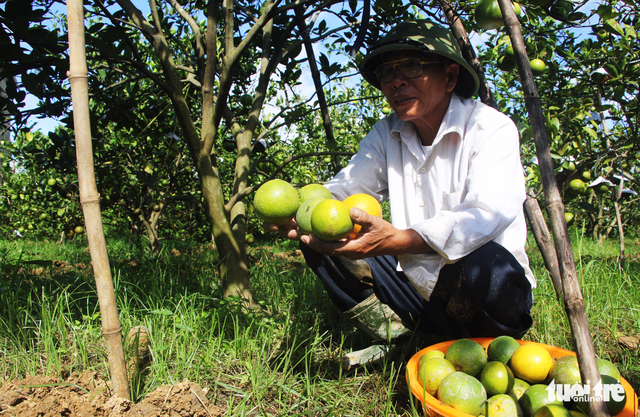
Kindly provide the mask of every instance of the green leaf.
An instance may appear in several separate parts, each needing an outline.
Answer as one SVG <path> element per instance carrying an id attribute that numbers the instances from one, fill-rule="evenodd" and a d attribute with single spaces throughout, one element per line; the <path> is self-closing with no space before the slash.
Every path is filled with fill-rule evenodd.
<path id="1" fill-rule="evenodd" d="M 624 31 L 621 25 L 614 19 L 610 18 L 611 19 L 606 19 L 604 23 L 604 28 L 608 31 L 612 33 L 616 33 L 621 36 L 624 36 Z"/>
<path id="2" fill-rule="evenodd" d="M 169 316 L 174 314 L 173 312 L 165 308 L 158 310 L 152 310 L 151 313 L 154 314 Z"/>
<path id="3" fill-rule="evenodd" d="M 627 36 L 634 38 L 634 39 L 637 38 L 637 32 L 636 32 L 634 27 L 630 25 L 624 24 L 626 35 Z"/>
<path id="4" fill-rule="evenodd" d="M 598 139 L 598 136 L 597 132 L 593 129 L 587 126 L 586 125 L 583 129 L 590 137 L 594 139 Z"/>

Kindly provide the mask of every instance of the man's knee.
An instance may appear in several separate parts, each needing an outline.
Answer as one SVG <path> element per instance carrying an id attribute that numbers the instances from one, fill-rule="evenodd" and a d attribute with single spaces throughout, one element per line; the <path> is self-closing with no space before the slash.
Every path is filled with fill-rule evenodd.
<path id="1" fill-rule="evenodd" d="M 447 313 L 454 318 L 473 335 L 494 336 L 501 334 L 512 334 L 517 335 L 526 332 L 533 322 L 529 314 L 532 303 L 531 286 L 522 267 L 512 254 L 499 244 L 490 242 L 454 264 L 443 268 L 435 293 L 440 297 L 448 300 Z"/>

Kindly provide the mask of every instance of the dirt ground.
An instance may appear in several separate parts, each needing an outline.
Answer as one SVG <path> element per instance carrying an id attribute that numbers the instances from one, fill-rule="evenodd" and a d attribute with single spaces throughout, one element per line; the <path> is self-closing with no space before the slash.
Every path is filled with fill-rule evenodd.
<path id="1" fill-rule="evenodd" d="M 159 387 L 137 404 L 111 395 L 108 385 L 95 372 L 87 371 L 79 375 L 73 375 L 64 381 L 52 376 L 30 376 L 22 380 L 5 381 L 0 388 L 0 416 L 33 416 L 46 417 L 61 416 L 78 417 L 138 416 L 181 417 L 191 416 L 198 417 L 214 417 L 223 415 L 221 410 L 207 400 L 207 391 L 196 384 L 186 380 L 172 386 L 164 385 Z"/>

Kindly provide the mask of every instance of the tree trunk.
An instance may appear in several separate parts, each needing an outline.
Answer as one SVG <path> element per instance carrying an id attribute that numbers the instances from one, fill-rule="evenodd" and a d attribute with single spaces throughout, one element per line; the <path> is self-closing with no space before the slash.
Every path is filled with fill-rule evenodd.
<path id="1" fill-rule="evenodd" d="M 494 108 L 499 110 L 485 77 L 483 65 L 477 57 L 468 37 L 466 30 L 459 16 L 451 4 L 446 0 L 440 0 L 439 3 L 448 21 L 455 38 L 457 39 L 464 58 L 472 67 L 478 76 L 480 82 L 479 95 L 484 103 Z"/>
<path id="2" fill-rule="evenodd" d="M 86 60 L 84 30 L 84 16 L 82 0 L 68 0 L 67 7 L 70 64 L 69 77 L 71 87 L 76 148 L 80 199 L 83 211 L 99 301 L 102 321 L 102 331 L 107 345 L 109 366 L 115 395 L 130 400 L 130 395 L 122 341 L 122 329 L 119 319 L 103 230 L 98 193 L 95 178 L 91 139 L 88 86 L 87 82 L 88 74 Z"/>
<path id="3" fill-rule="evenodd" d="M 507 31 L 514 49 L 518 70 L 522 81 L 525 103 L 531 123 L 541 175 L 547 210 L 553 233 L 562 278 L 565 307 L 575 342 L 582 380 L 590 381 L 591 387 L 589 406 L 591 417 L 610 416 L 605 403 L 596 395 L 595 386 L 601 379 L 596 363 L 595 354 L 590 334 L 584 301 L 580 289 L 566 223 L 564 216 L 564 208 L 556 182 L 543 113 L 538 92 L 533 77 L 519 23 L 510 1 L 506 0 L 498 0 L 505 22 Z"/>
<path id="4" fill-rule="evenodd" d="M 140 213 L 138 217 L 141 222 L 145 228 L 149 241 L 150 248 L 154 256 L 157 256 L 160 252 L 162 246 L 159 240 L 156 229 L 157 218 L 159 213 L 152 212 L 151 218 L 148 220 L 152 220 L 150 222 L 146 220 L 144 213 Z"/>
<path id="5" fill-rule="evenodd" d="M 117 0 L 135 24 L 150 40 L 163 70 L 163 79 L 154 76 L 153 80 L 164 89 L 171 101 L 185 141 L 201 182 L 202 197 L 205 204 L 205 214 L 213 235 L 219 255 L 222 261 L 220 270 L 224 296 L 236 296 L 246 300 L 246 305 L 252 307 L 256 306 L 250 286 L 246 262 L 246 253 L 243 234 L 241 244 L 235 236 L 231 225 L 243 219 L 230 217 L 231 210 L 226 210 L 222 187 L 217 169 L 212 163 L 211 154 L 215 152 L 214 147 L 217 129 L 225 107 L 231 82 L 234 60 L 239 51 L 235 50 L 233 32 L 233 1 L 224 0 L 225 20 L 224 53 L 219 55 L 224 62 L 218 82 L 218 96 L 214 95 L 214 78 L 218 68 L 217 47 L 218 11 L 219 3 L 211 1 L 207 9 L 207 21 L 206 42 L 202 46 L 207 48 L 204 62 L 204 79 L 200 80 L 203 94 L 202 113 L 199 130 L 195 123 L 185 96 L 182 90 L 181 79 L 169 45 L 160 25 L 160 13 L 155 2 L 150 2 L 151 13 L 154 18 L 152 22 L 145 19 L 141 11 L 128 0 Z M 239 155 L 235 170 L 246 176 L 249 158 L 248 143 L 245 137 L 239 139 Z"/>

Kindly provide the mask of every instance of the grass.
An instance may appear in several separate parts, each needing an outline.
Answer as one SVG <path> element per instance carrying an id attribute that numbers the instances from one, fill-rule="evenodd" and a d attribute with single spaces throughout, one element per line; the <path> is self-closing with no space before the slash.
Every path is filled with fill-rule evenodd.
<path id="1" fill-rule="evenodd" d="M 143 242 L 131 245 L 126 239 L 108 241 L 114 286 L 124 333 L 134 326 L 145 325 L 150 333 L 152 362 L 142 377 L 131 384 L 132 398 L 138 400 L 162 384 L 173 384 L 187 379 L 208 387 L 211 400 L 229 416 L 268 415 L 320 415 L 414 416 L 421 415 L 411 402 L 405 382 L 404 364 L 415 351 L 426 346 L 417 340 L 401 355 L 394 355 L 378 363 L 349 371 L 342 371 L 339 360 L 347 350 L 363 348 L 369 341 L 334 309 L 319 281 L 295 254 L 296 244 L 280 241 L 254 245 L 250 252 L 252 285 L 262 309 L 244 312 L 237 300 L 221 300 L 217 270 L 218 260 L 209 246 L 167 241 L 158 259 L 149 256 Z M 1 241 L 0 248 L 0 347 L 3 357 L 0 374 L 5 379 L 22 378 L 26 375 L 44 374 L 64 376 L 90 369 L 108 377 L 107 357 L 101 334 L 101 322 L 86 240 L 64 243 Z M 617 264 L 617 242 L 600 245 L 574 235 L 574 251 L 596 353 L 615 362 L 637 393 L 640 389 L 640 353 L 621 342 L 625 336 L 636 336 L 640 327 L 640 265 L 637 258 L 628 260 L 622 270 Z M 535 323 L 525 339 L 573 349 L 570 330 L 563 307 L 558 302 L 535 245 L 531 242 L 531 263 L 538 280 L 533 311 Z M 627 243 L 627 252 L 635 256 L 639 246 Z"/>

